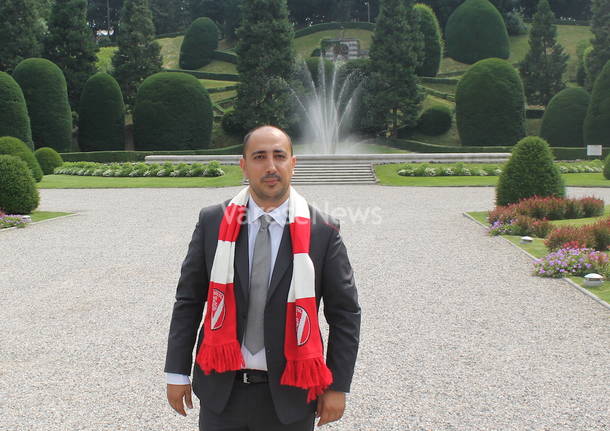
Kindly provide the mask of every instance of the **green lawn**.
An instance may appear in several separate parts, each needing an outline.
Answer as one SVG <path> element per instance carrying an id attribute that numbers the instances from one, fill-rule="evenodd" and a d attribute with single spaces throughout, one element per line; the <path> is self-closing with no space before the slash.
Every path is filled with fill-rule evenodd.
<path id="1" fill-rule="evenodd" d="M 346 29 L 344 30 L 327 30 L 318 32 L 295 39 L 294 43 L 297 54 L 298 55 L 305 59 L 309 58 L 313 50 L 320 47 L 320 41 L 324 38 L 338 38 L 342 37 L 349 38 L 355 38 L 360 40 L 360 49 L 369 50 L 372 39 L 372 32 L 368 30 L 358 29 Z"/>
<path id="2" fill-rule="evenodd" d="M 544 244 L 544 240 L 540 238 L 535 238 L 531 244 L 521 244 L 519 236 L 505 235 L 501 236 L 537 258 L 542 258 L 549 253 Z M 571 276 L 570 279 L 588 291 L 606 302 L 610 303 L 610 281 L 605 281 L 601 286 L 593 288 L 584 286 L 584 277 L 577 277 Z M 589 218 L 585 219 L 560 220 L 550 222 L 555 225 L 571 225 L 578 226 L 593 222 L 599 218 Z M 469 215 L 484 225 L 489 226 L 487 222 L 487 211 L 481 212 L 468 212 Z M 610 214 L 610 205 L 606 205 L 603 218 Z"/>
<path id="3" fill-rule="evenodd" d="M 420 85 L 429 88 L 445 93 L 451 94 L 455 94 L 457 86 L 456 84 L 434 83 L 425 82 Z"/>
<path id="4" fill-rule="evenodd" d="M 387 164 L 373 166 L 381 185 L 398 186 L 416 186 L 439 187 L 466 186 L 495 186 L 499 177 L 493 176 L 449 176 L 423 177 L 401 176 L 397 174 L 398 169 L 404 166 L 404 164 Z M 578 187 L 610 187 L 610 180 L 606 180 L 601 173 L 562 174 L 567 186 Z M 434 164 L 435 167 L 448 166 L 452 166 L 445 164 Z M 479 166 L 474 163 L 473 166 Z"/>
<path id="5" fill-rule="evenodd" d="M 30 214 L 32 221 L 33 222 L 37 222 L 45 220 L 63 216 L 71 214 L 71 213 L 65 212 L 61 212 L 39 211 L 35 211 Z"/>
<path id="6" fill-rule="evenodd" d="M 115 177 L 75 176 L 69 175 L 46 175 L 38 185 L 39 189 L 67 189 L 72 188 L 76 189 L 97 188 L 187 188 L 214 187 L 237 186 L 241 184 L 242 176 L 241 169 L 237 166 L 229 166 L 223 165 L 222 168 L 226 174 L 220 177 L 214 177 L 210 178 L 202 177 L 137 177 L 133 178 Z"/>
<path id="7" fill-rule="evenodd" d="M 236 82 L 228 81 L 209 80 L 207 79 L 201 79 L 199 80 L 206 89 L 213 88 L 231 86 L 238 84 Z"/>
<path id="8" fill-rule="evenodd" d="M 210 94 L 211 101 L 215 103 L 221 100 L 232 98 L 237 96 L 237 91 L 235 90 L 230 90 L 232 91 L 227 91 L 223 92 L 215 93 Z"/>

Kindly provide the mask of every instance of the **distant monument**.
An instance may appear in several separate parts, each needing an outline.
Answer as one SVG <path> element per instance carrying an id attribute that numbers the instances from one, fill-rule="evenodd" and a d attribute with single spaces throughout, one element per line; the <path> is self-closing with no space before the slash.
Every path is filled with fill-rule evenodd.
<path id="1" fill-rule="evenodd" d="M 360 48 L 360 40 L 353 38 L 339 38 L 335 39 L 323 39 L 321 45 L 321 50 L 324 58 L 334 62 L 341 61 L 345 61 L 368 57 L 368 51 L 362 50 Z"/>

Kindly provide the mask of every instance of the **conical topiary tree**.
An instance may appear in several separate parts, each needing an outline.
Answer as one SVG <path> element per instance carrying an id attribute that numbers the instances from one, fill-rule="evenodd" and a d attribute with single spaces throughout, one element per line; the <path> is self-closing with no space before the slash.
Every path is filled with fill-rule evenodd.
<path id="1" fill-rule="evenodd" d="M 505 60 L 495 58 L 480 61 L 468 69 L 458 84 L 456 92 L 456 121 L 461 142 L 465 146 L 512 146 L 525 136 L 525 101 L 523 88 L 520 77 L 514 68 Z"/>
<path id="2" fill-rule="evenodd" d="M 17 157 L 9 155 L 0 155 L 0 209 L 8 214 L 29 214 L 39 206 L 39 193 L 27 164 L 22 160 Z"/>
<path id="3" fill-rule="evenodd" d="M 443 45 L 442 36 L 438 20 L 432 8 L 426 4 L 418 3 L 413 6 L 419 17 L 419 27 L 420 31 L 423 35 L 424 41 L 424 57 L 422 63 L 416 69 L 416 75 L 421 76 L 434 77 L 438 73 L 443 55 Z"/>
<path id="4" fill-rule="evenodd" d="M 487 0 L 466 0 L 450 16 L 445 29 L 446 45 L 448 56 L 463 63 L 472 64 L 480 60 L 493 57 L 508 59 L 510 54 L 510 42 L 504 21 L 499 11 Z"/>
<path id="5" fill-rule="evenodd" d="M 10 136 L 15 137 L 23 141 L 32 151 L 34 148 L 32 140 L 30 121 L 25 100 L 21 88 L 10 75 L 4 72 L 0 72 L 0 136 Z"/>
<path id="6" fill-rule="evenodd" d="M 134 140 L 136 150 L 191 150 L 208 148 L 210 144 L 213 118 L 212 106 L 208 93 L 199 80 L 189 74 L 178 72 L 162 72 L 151 76 L 142 83 L 138 92 L 134 113 Z"/>
<path id="7" fill-rule="evenodd" d="M 43 177 L 43 172 L 34 154 L 28 146 L 24 142 L 17 138 L 6 136 L 4 137 L 0 137 L 0 154 L 16 156 L 25 162 L 28 166 L 34 179 L 39 183 Z"/>
<path id="8" fill-rule="evenodd" d="M 535 196 L 548 197 L 546 196 L 565 197 L 565 185 L 559 169 L 553 161 L 553 155 L 547 142 L 539 137 L 531 136 L 523 139 L 514 147 L 510 159 L 506 164 L 496 187 L 496 205 L 502 206 L 517 202 L 523 199 Z"/>
<path id="9" fill-rule="evenodd" d="M 84 86 L 79 106 L 79 127 L 78 140 L 81 151 L 101 151 L 124 150 L 125 146 L 124 132 L 125 122 L 125 107 L 120 87 L 115 79 L 107 73 L 99 72 L 91 77 Z"/>
<path id="10" fill-rule="evenodd" d="M 68 98 L 66 81 L 62 72 L 56 65 L 47 59 L 37 58 L 29 58 L 18 64 L 13 73 L 14 78 L 22 88 L 26 102 L 31 124 L 32 137 L 35 148 L 50 147 L 59 152 L 70 152 L 72 140 L 72 115 Z"/>
<path id="11" fill-rule="evenodd" d="M 540 132 L 540 136 L 548 142 L 551 147 L 581 147 L 584 145 L 583 136 L 583 125 L 590 101 L 590 96 L 586 90 L 582 88 L 566 88 L 553 97 L 550 101 L 545 111 L 542 121 Z"/>
<path id="12" fill-rule="evenodd" d="M 210 19 L 206 17 L 202 17 L 195 20 L 188 29 L 184 37 L 180 50 L 179 64 L 181 69 L 198 69 L 210 63 L 213 58 L 213 52 L 217 49 L 219 36 L 216 24 Z"/>
<path id="13" fill-rule="evenodd" d="M 597 78 L 594 85 L 590 104 L 585 119 L 583 128 L 585 145 L 595 145 L 610 146 L 610 60 L 603 68 Z"/>

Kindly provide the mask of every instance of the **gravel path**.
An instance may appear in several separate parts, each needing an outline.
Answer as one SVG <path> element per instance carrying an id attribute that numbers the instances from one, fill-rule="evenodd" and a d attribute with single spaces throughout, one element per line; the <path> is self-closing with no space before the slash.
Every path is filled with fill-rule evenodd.
<path id="1" fill-rule="evenodd" d="M 348 431 L 423 430 L 571 430 L 610 430 L 610 312 L 563 281 L 531 277 L 531 259 L 501 239 L 486 236 L 482 228 L 461 215 L 464 211 L 489 209 L 493 201 L 493 188 L 407 188 L 372 186 L 303 186 L 298 188 L 310 202 L 342 219 L 342 231 L 355 272 L 363 313 L 361 350 L 345 419 L 325 429 Z M 76 211 L 78 215 L 34 225 L 22 230 L 1 232 L 0 285 L 3 315 L 0 338 L 0 430 L 113 430 L 148 431 L 197 429 L 198 401 L 186 419 L 174 413 L 166 402 L 163 369 L 168 328 L 179 271 L 200 207 L 230 198 L 239 188 L 211 189 L 42 190 L 41 210 Z M 569 189 L 570 196 L 596 195 L 610 201 L 609 189 Z"/>

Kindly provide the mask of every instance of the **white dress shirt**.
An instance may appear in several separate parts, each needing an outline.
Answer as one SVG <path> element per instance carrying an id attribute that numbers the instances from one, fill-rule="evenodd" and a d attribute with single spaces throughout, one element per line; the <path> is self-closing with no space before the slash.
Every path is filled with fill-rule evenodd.
<path id="1" fill-rule="evenodd" d="M 273 274 L 273 270 L 284 228 L 287 222 L 288 212 L 288 199 L 278 207 L 266 214 L 270 215 L 273 219 L 269 226 L 270 237 L 271 241 L 271 262 L 270 275 Z M 251 272 L 251 268 L 255 242 L 260 226 L 260 218 L 265 212 L 250 197 L 247 206 L 248 240 L 249 272 Z M 245 368 L 252 369 L 267 370 L 267 364 L 266 359 L 265 348 L 252 355 L 244 345 L 242 340 L 241 350 L 245 363 Z M 186 375 L 171 373 L 166 373 L 166 379 L 168 384 L 190 384 L 190 378 Z"/>

